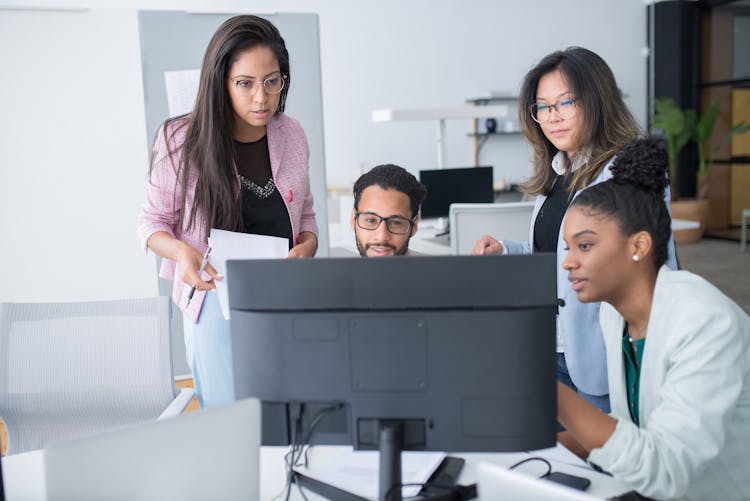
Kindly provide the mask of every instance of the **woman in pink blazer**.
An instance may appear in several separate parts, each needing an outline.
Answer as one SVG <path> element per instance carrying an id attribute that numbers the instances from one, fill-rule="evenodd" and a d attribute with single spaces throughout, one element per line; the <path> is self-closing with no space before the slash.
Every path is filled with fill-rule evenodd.
<path id="1" fill-rule="evenodd" d="M 289 56 L 283 39 L 273 24 L 260 17 L 245 15 L 231 18 L 221 25 L 210 41 L 204 57 L 198 93 L 193 111 L 187 115 L 167 120 L 158 131 L 154 145 L 146 199 L 139 216 L 138 231 L 142 244 L 163 258 L 160 277 L 173 280 L 173 301 L 183 310 L 187 354 L 200 404 L 204 408 L 234 401 L 229 323 L 221 313 L 216 295 L 207 293 L 221 277 L 209 263 L 201 277 L 198 273 L 211 228 L 289 238 L 289 258 L 313 257 L 317 249 L 317 230 L 308 173 L 308 146 L 304 131 L 296 120 L 283 114 L 290 81 Z M 189 302 L 187 295 L 194 286 L 196 291 Z"/>

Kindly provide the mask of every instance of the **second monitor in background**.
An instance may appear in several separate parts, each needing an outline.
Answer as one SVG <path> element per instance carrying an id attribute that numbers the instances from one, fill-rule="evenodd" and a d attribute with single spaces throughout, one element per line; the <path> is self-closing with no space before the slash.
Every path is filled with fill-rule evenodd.
<path id="1" fill-rule="evenodd" d="M 421 218 L 447 218 L 449 214 L 449 208 L 452 203 L 494 203 L 493 180 L 493 166 L 483 166 L 481 167 L 455 168 L 430 170 L 421 170 L 419 174 L 420 180 L 427 188 L 428 192 L 427 196 L 421 207 Z"/>

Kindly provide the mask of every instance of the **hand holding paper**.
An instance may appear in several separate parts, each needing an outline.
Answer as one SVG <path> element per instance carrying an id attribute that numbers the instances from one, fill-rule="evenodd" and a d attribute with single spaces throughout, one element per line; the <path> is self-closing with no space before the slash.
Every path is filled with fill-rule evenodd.
<path id="1" fill-rule="evenodd" d="M 288 255 L 288 240 L 283 238 L 241 233 L 215 229 L 211 229 L 208 241 L 211 248 L 211 263 L 218 273 L 224 275 L 227 279 L 215 282 L 221 308 L 223 314 L 226 319 L 230 318 L 228 298 L 228 283 L 231 279 L 226 272 L 226 261 L 240 259 L 261 259 L 284 258 Z"/>

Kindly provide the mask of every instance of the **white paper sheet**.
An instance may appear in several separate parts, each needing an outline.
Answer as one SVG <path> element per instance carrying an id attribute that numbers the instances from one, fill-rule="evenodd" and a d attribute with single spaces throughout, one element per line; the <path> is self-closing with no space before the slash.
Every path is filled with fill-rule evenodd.
<path id="1" fill-rule="evenodd" d="M 355 451 L 351 449 L 331 458 L 324 459 L 315 457 L 313 447 L 308 468 L 297 468 L 300 472 L 307 476 L 363 497 L 371 499 L 378 499 L 379 489 L 379 453 L 375 451 Z M 407 451 L 402 453 L 402 483 L 424 484 L 445 457 L 446 453 L 438 452 Z M 402 497 L 412 497 L 417 495 L 421 487 L 402 487 Z"/>
<path id="2" fill-rule="evenodd" d="M 210 263 L 220 274 L 224 275 L 224 279 L 215 281 L 216 289 L 223 315 L 228 320 L 230 316 L 228 298 L 228 281 L 232 279 L 226 274 L 226 261 L 233 259 L 257 259 L 284 258 L 288 255 L 289 249 L 288 239 L 282 238 L 233 232 L 215 229 L 211 229 L 208 241 L 211 249 Z"/>
<path id="3" fill-rule="evenodd" d="M 172 117 L 188 113 L 192 110 L 199 86 L 200 70 L 194 69 L 192 70 L 170 71 L 164 72 L 169 114 Z"/>

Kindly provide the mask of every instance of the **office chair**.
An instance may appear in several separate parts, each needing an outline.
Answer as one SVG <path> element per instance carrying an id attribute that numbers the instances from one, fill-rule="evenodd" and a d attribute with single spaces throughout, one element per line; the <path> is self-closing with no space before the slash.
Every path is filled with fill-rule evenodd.
<path id="1" fill-rule="evenodd" d="M 534 202 L 516 202 L 481 204 L 457 203 L 451 204 L 449 211 L 450 229 L 451 255 L 469 255 L 476 241 L 483 235 L 490 235 L 498 239 L 522 241 L 527 241 L 529 237 L 529 227 L 534 206 Z"/>
<path id="2" fill-rule="evenodd" d="M 0 417 L 4 420 L 8 434 L 7 455 L 44 447 L 51 442 L 76 438 L 138 422 L 166 418 L 180 414 L 192 398 L 192 388 L 176 392 L 172 371 L 170 320 L 171 301 L 166 297 L 78 303 L 0 303 Z"/>

